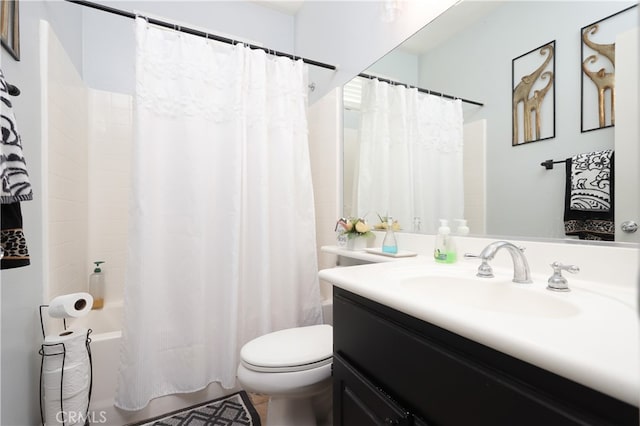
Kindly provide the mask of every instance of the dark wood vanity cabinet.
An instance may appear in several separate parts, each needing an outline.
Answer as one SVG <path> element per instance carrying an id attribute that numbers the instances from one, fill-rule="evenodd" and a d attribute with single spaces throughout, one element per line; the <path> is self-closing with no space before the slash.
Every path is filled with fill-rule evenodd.
<path id="1" fill-rule="evenodd" d="M 356 426 L 367 425 L 510 425 L 554 426 L 559 425 L 639 425 L 638 408 L 438 327 L 334 286 L 334 368 L 333 372 L 334 425 Z"/>

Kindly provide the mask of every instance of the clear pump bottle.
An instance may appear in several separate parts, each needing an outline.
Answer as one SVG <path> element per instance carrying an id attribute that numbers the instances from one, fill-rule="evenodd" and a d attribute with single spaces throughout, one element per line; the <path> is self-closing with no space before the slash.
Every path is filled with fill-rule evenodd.
<path id="1" fill-rule="evenodd" d="M 92 309 L 102 309 L 104 305 L 105 281 L 105 277 L 99 265 L 106 262 L 102 261 L 96 261 L 93 262 L 96 266 L 93 272 L 90 276 L 89 281 L 89 292 L 93 298 L 93 304 Z"/>
<path id="2" fill-rule="evenodd" d="M 454 240 L 451 235 L 451 231 L 448 225 L 448 221 L 445 219 L 440 219 L 440 226 L 438 229 L 434 251 L 434 258 L 437 263 L 455 263 L 457 259 L 457 254 Z"/>
<path id="3" fill-rule="evenodd" d="M 467 225 L 467 221 L 463 219 L 455 219 L 458 224 L 458 226 L 456 232 L 457 235 L 465 236 L 469 234 L 470 230 L 468 226 Z"/>
<path id="4" fill-rule="evenodd" d="M 397 240 L 395 234 L 393 230 L 393 221 L 392 217 L 387 217 L 387 228 L 385 236 L 383 240 L 382 247 L 382 253 L 397 254 L 398 250 L 397 244 Z"/>

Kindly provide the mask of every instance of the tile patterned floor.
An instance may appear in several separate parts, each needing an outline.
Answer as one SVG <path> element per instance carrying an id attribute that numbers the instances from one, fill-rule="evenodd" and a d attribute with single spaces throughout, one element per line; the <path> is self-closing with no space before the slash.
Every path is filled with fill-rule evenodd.
<path id="1" fill-rule="evenodd" d="M 251 393 L 248 393 L 254 406 L 260 417 L 262 426 L 266 425 L 267 414 L 268 400 L 268 396 Z"/>

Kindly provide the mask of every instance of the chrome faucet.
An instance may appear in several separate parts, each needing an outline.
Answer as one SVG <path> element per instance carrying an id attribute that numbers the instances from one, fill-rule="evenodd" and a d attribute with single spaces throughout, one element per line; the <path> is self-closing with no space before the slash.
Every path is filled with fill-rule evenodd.
<path id="1" fill-rule="evenodd" d="M 522 249 L 507 241 L 496 241 L 486 246 L 478 256 L 470 255 L 465 255 L 465 257 L 476 257 L 480 258 L 482 262 L 478 268 L 477 277 L 490 278 L 494 276 L 492 268 L 487 262 L 493 259 L 498 250 L 504 248 L 508 251 L 512 258 L 514 266 L 514 273 L 513 282 L 520 283 L 530 283 L 532 282 L 528 263 Z"/>

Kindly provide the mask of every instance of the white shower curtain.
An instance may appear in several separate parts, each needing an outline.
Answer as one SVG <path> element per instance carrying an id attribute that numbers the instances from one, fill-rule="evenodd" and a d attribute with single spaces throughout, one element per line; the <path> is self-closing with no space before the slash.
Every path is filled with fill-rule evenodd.
<path id="1" fill-rule="evenodd" d="M 439 219 L 464 218 L 463 157 L 463 118 L 461 102 L 422 93 L 415 89 L 374 80 L 365 80 L 363 86 L 359 140 L 359 154 L 354 205 L 359 216 L 366 215 L 368 219 L 377 221 L 377 214 L 384 216 L 389 215 L 397 219 L 404 230 L 412 230 L 414 218 L 420 218 L 422 232 L 432 233 L 436 231 Z"/>
<path id="2" fill-rule="evenodd" d="M 137 51 L 136 56 L 135 138 L 133 152 L 133 183 L 130 216 L 130 244 L 125 287 L 125 315 L 116 406 L 130 411 L 142 408 L 154 397 L 198 390 L 217 380 L 227 389 L 235 386 L 239 350 L 246 341 L 273 330 L 322 322 L 317 274 L 314 207 L 307 140 L 306 101 L 306 66 L 300 61 L 269 57 L 263 51 L 224 44 L 147 25 L 145 19 L 136 20 Z"/>

